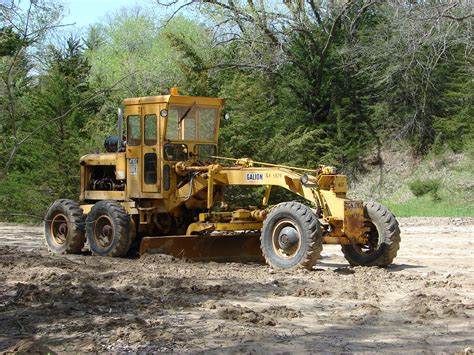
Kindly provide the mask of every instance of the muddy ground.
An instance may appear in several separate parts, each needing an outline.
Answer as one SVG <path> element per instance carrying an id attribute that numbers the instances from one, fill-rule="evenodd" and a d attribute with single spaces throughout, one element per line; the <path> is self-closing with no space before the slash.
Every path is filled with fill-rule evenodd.
<path id="1" fill-rule="evenodd" d="M 95 257 L 88 255 L 51 255 L 44 246 L 41 227 L 0 224 L 0 351 L 37 349 L 43 352 L 95 351 L 232 352 L 377 352 L 469 352 L 474 345 L 474 219 L 409 218 L 400 220 L 402 235 L 401 248 L 394 264 L 388 268 L 349 268 L 337 246 L 325 246 L 322 259 L 313 271 L 272 271 L 265 265 L 229 263 L 225 264 L 188 262 L 161 255 L 152 255 L 139 259 L 118 259 Z"/>

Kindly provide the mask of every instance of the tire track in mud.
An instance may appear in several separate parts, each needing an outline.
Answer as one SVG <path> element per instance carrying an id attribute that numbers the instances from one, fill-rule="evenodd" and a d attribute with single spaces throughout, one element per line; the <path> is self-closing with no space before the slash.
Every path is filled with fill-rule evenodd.
<path id="1" fill-rule="evenodd" d="M 473 346 L 471 333 L 474 313 L 474 272 L 472 262 L 474 235 L 474 219 L 400 219 L 402 235 L 401 249 L 394 265 L 386 269 L 376 268 L 349 267 L 337 246 L 324 246 L 321 260 L 314 270 L 278 271 L 259 264 L 215 263 L 193 263 L 162 255 L 148 255 L 140 259 L 120 259 L 95 257 L 88 255 L 52 255 L 47 252 L 41 235 L 41 228 L 0 224 L 0 350 L 48 349 L 55 352 L 76 351 L 150 351 L 236 352 L 393 351 L 460 351 Z"/>

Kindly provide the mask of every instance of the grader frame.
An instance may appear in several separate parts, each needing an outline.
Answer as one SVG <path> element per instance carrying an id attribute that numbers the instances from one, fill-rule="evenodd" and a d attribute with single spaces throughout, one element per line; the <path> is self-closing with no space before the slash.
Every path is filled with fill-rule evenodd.
<path id="1" fill-rule="evenodd" d="M 58 202 L 52 205 L 48 213 L 49 222 L 45 222 L 45 237 L 50 249 L 57 252 L 78 252 L 77 240 L 88 241 L 94 254 L 113 256 L 125 255 L 134 240 L 140 240 L 139 253 L 158 251 L 195 259 L 253 260 L 263 257 L 272 266 L 285 268 L 299 266 L 311 268 L 317 260 L 321 243 L 341 244 L 350 264 L 386 266 L 395 257 L 399 241 L 398 223 L 392 214 L 381 205 L 365 205 L 362 201 L 347 199 L 347 177 L 336 173 L 335 167 L 321 166 L 315 169 L 305 169 L 254 161 L 248 158 L 234 159 L 217 156 L 218 135 L 223 99 L 179 95 L 174 87 L 169 95 L 126 99 L 123 103 L 125 108 L 124 115 L 119 111 L 119 133 L 117 139 L 109 138 L 105 141 L 108 153 L 87 155 L 81 158 L 81 183 L 80 206 L 70 201 L 68 207 Z M 261 205 L 226 211 L 224 188 L 232 185 L 264 187 Z M 306 200 L 310 207 L 297 203 L 284 203 L 275 207 L 269 205 L 272 186 L 279 186 Z M 122 123 L 125 115 L 126 135 L 123 142 Z M 222 161 L 233 162 L 225 166 Z M 215 211 L 218 204 L 221 211 Z"/>

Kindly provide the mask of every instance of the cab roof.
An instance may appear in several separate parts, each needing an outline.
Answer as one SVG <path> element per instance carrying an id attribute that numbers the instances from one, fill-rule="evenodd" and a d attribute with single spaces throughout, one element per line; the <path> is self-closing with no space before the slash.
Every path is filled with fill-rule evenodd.
<path id="1" fill-rule="evenodd" d="M 157 96 L 151 96 L 132 98 L 127 98 L 122 101 L 125 106 L 134 105 L 149 104 L 164 103 L 187 104 L 193 104 L 193 103 L 212 106 L 223 106 L 224 100 L 220 98 L 214 98 L 198 96 L 176 95 L 161 95 Z"/>

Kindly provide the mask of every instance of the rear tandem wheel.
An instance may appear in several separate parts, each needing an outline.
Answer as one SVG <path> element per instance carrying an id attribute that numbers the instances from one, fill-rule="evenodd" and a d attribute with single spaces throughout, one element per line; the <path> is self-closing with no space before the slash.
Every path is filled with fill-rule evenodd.
<path id="1" fill-rule="evenodd" d="M 76 254 L 80 253 L 85 244 L 84 225 L 85 217 L 81 208 L 77 202 L 67 199 L 61 199 L 54 202 L 49 208 L 45 217 L 44 226 L 44 232 L 45 240 L 49 250 L 58 254 Z"/>
<path id="2" fill-rule="evenodd" d="M 123 207 L 119 202 L 111 200 L 104 200 L 96 203 L 92 208 L 86 219 L 86 236 L 92 253 L 96 255 L 118 257 L 125 255 L 129 249 L 133 238 L 133 225 L 131 218 Z"/>

